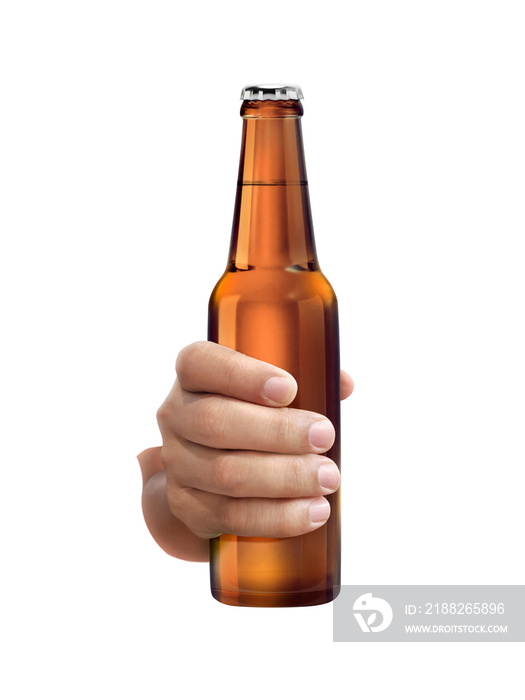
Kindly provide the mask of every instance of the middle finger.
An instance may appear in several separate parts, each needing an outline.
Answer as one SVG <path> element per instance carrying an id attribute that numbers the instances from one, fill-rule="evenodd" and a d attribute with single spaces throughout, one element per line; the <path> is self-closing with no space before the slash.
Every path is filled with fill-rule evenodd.
<path id="1" fill-rule="evenodd" d="M 219 449 L 242 449 L 290 454 L 325 453 L 334 443 L 335 431 L 331 422 L 324 415 L 299 409 L 267 407 L 213 394 L 195 394 L 184 391 L 177 382 L 168 400 L 159 410 L 159 424 L 163 433 L 170 432 L 196 443 Z"/>

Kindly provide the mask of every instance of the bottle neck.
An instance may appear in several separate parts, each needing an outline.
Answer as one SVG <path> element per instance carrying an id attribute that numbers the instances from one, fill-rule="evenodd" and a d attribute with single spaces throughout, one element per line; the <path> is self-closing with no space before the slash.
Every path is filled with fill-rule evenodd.
<path id="1" fill-rule="evenodd" d="M 292 100 L 282 101 L 263 100 L 242 102 L 241 114 L 243 121 L 242 143 L 230 256 L 230 268 L 242 270 L 257 268 L 273 268 L 318 269 L 312 224 L 301 127 L 302 106 L 299 101 Z"/>

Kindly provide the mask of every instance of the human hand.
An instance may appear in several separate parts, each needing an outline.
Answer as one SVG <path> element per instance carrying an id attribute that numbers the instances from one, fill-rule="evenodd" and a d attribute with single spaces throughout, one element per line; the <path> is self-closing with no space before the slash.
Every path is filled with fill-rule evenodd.
<path id="1" fill-rule="evenodd" d="M 323 525 L 329 517 L 331 507 L 323 496 L 335 492 L 340 484 L 339 467 L 323 454 L 332 447 L 335 437 L 333 425 L 321 414 L 285 407 L 294 399 L 297 389 L 296 381 L 285 371 L 214 343 L 202 341 L 188 346 L 181 351 L 176 362 L 177 379 L 157 414 L 164 446 L 142 453 L 143 472 L 152 472 L 145 481 L 144 496 L 152 477 L 155 481 L 153 492 L 157 501 L 164 489 L 164 531 L 167 524 L 166 503 L 171 513 L 170 540 L 178 539 L 175 557 L 207 560 L 208 539 L 226 533 L 243 536 L 270 537 L 288 537 L 305 534 Z M 142 499 L 147 524 L 155 538 L 166 551 L 174 552 L 152 521 L 151 499 Z M 346 398 L 353 391 L 353 383 L 348 374 L 341 372 L 341 397 Z"/>

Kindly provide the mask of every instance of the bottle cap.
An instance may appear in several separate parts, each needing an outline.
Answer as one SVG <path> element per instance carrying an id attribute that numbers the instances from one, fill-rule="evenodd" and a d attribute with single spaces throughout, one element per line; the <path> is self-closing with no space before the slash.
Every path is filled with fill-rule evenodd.
<path id="1" fill-rule="evenodd" d="M 240 99 L 245 100 L 297 100 L 304 99 L 301 88 L 297 85 L 271 84 L 263 84 L 261 85 L 251 85 L 245 86 L 242 90 Z"/>

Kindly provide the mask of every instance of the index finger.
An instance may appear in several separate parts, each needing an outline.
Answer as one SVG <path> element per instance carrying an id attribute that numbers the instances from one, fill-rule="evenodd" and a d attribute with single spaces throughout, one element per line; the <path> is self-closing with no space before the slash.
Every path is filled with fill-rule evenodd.
<path id="1" fill-rule="evenodd" d="M 176 366 L 177 375 L 182 388 L 193 393 L 203 392 L 227 396 L 254 403 L 270 406 L 285 406 L 293 400 L 297 392 L 297 384 L 293 376 L 284 370 L 273 365 L 250 357 L 231 349 L 209 341 L 198 341 L 183 348 L 177 357 Z"/>

